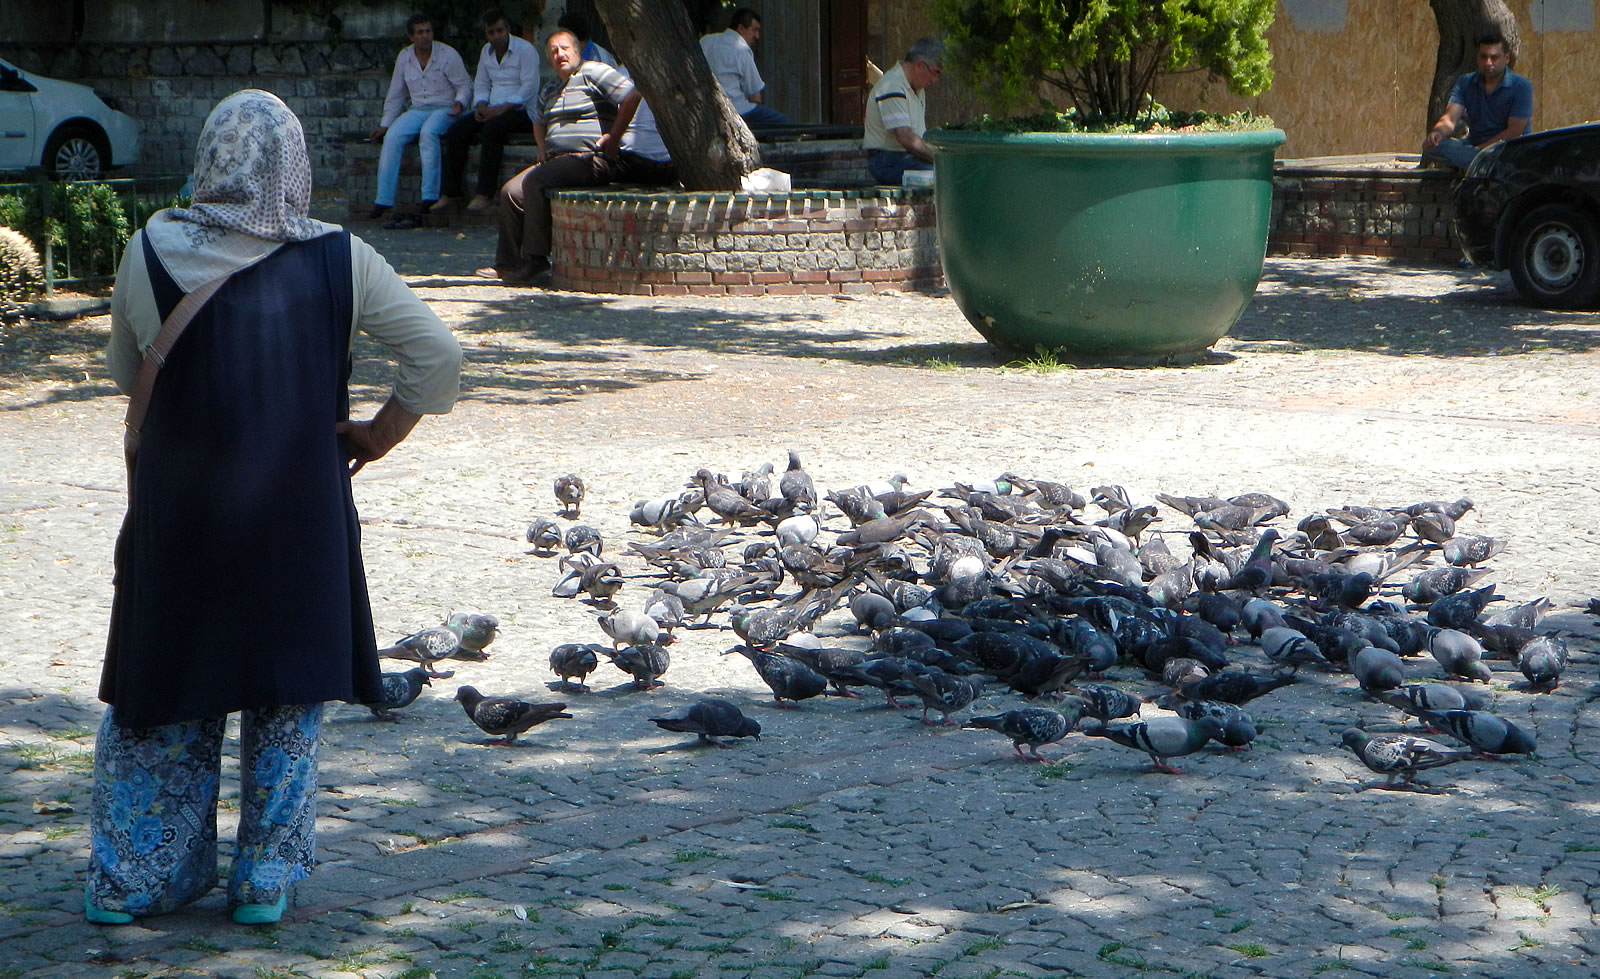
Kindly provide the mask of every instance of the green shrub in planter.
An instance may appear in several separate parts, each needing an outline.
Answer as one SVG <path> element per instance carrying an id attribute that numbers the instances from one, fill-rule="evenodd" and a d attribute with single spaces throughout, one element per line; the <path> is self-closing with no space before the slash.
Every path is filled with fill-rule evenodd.
<path id="1" fill-rule="evenodd" d="M 113 275 L 122 249 L 131 236 L 133 227 L 123 201 L 113 186 L 103 183 L 50 183 L 0 197 L 0 224 L 22 232 L 42 254 L 46 242 L 51 244 L 55 277 L 80 277 Z M 46 219 L 40 193 L 48 195 L 50 216 Z"/>

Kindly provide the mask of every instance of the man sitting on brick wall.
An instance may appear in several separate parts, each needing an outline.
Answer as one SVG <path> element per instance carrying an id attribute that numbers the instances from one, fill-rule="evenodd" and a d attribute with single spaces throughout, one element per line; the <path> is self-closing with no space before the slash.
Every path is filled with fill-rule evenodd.
<path id="1" fill-rule="evenodd" d="M 721 33 L 703 36 L 699 43 L 711 70 L 735 109 L 749 126 L 779 126 L 789 124 L 785 115 L 763 104 L 765 84 L 755 63 L 752 47 L 761 38 L 762 26 L 760 17 L 748 7 L 739 7 L 732 15 L 730 27 Z"/>
<path id="2" fill-rule="evenodd" d="M 1531 131 L 1533 88 L 1530 80 L 1508 69 L 1511 59 L 1506 40 L 1500 32 L 1491 30 L 1478 38 L 1476 58 L 1478 71 L 1461 75 L 1452 90 L 1446 110 L 1425 137 L 1422 153 L 1425 159 L 1440 161 L 1459 169 L 1466 169 L 1480 150 L 1497 142 L 1512 139 Z M 1453 135 L 1464 120 L 1470 127 L 1467 139 L 1458 139 Z"/>
<path id="3" fill-rule="evenodd" d="M 407 31 L 413 44 L 401 50 L 397 58 L 379 126 L 372 130 L 369 139 L 383 141 L 378 170 L 378 190 L 369 218 L 376 220 L 395 204 L 402 154 L 407 143 L 417 141 L 421 163 L 421 206 L 424 211 L 437 202 L 441 190 L 441 135 L 465 109 L 472 96 L 471 79 L 459 54 L 451 46 L 433 41 L 433 23 L 426 14 L 416 14 L 407 21 Z M 407 214 L 385 226 L 400 229 L 416 227 L 417 219 Z"/>
<path id="4" fill-rule="evenodd" d="M 871 90 L 866 109 L 863 144 L 868 154 L 868 169 L 877 183 L 899 185 L 905 170 L 928 170 L 933 168 L 932 149 L 921 139 L 926 130 L 926 91 L 942 74 L 943 45 L 937 38 L 922 38 L 912 44 L 903 61 L 884 74 Z"/>
<path id="5" fill-rule="evenodd" d="M 535 102 L 539 81 L 538 54 L 531 43 L 512 35 L 509 20 L 504 13 L 496 9 L 484 17 L 487 42 L 481 51 L 474 82 L 475 111 L 458 119 L 444 134 L 444 159 L 441 194 L 433 209 L 446 210 L 462 195 L 463 174 L 470 145 L 476 139 L 481 143 L 475 194 L 466 209 L 476 214 L 488 208 L 498 184 L 504 144 L 509 134 L 526 132 L 531 122 L 526 108 Z"/>
<path id="6" fill-rule="evenodd" d="M 536 164 L 511 178 L 499 191 L 500 220 L 495 265 L 477 270 L 479 277 L 496 278 L 506 285 L 528 285 L 550 268 L 551 216 L 546 190 L 568 187 L 598 186 L 612 183 L 623 170 L 622 140 L 641 99 L 630 79 L 619 70 L 598 62 L 582 60 L 578 38 L 569 31 L 557 30 L 548 37 L 545 47 L 558 82 L 547 87 L 537 103 L 533 132 L 538 149 Z"/>

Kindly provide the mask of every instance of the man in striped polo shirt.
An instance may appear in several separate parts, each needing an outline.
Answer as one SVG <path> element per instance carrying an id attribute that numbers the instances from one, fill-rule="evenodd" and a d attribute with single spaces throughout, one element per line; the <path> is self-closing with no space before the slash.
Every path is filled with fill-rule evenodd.
<path id="1" fill-rule="evenodd" d="M 477 270 L 480 277 L 497 278 L 506 285 L 528 285 L 550 268 L 551 216 L 546 191 L 566 187 L 600 186 L 613 182 L 622 171 L 622 139 L 641 99 L 629 77 L 600 61 L 583 61 L 580 42 L 572 32 L 558 29 L 547 38 L 546 51 L 558 79 L 539 95 L 532 126 L 537 148 L 537 163 L 508 180 L 499 191 L 500 220 L 495 265 Z"/>
<path id="2" fill-rule="evenodd" d="M 926 130 L 926 91 L 942 74 L 943 45 L 937 38 L 921 38 L 911 45 L 903 61 L 884 74 L 871 90 L 866 110 L 863 144 L 868 153 L 868 168 L 875 180 L 882 184 L 900 185 L 905 170 L 932 170 L 933 153 L 921 137 Z"/>

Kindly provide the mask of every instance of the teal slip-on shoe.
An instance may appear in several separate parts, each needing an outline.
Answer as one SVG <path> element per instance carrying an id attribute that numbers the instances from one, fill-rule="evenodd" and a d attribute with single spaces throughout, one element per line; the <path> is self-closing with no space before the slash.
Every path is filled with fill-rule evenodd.
<path id="1" fill-rule="evenodd" d="M 288 893 L 284 892 L 274 904 L 247 904 L 236 907 L 232 913 L 232 920 L 239 924 L 250 925 L 274 924 L 279 922 L 287 906 Z"/>
<path id="2" fill-rule="evenodd" d="M 133 923 L 133 915 L 125 912 L 105 910 L 97 908 L 92 905 L 90 897 L 86 894 L 84 900 L 84 911 L 86 919 L 91 923 L 103 925 L 123 925 Z"/>

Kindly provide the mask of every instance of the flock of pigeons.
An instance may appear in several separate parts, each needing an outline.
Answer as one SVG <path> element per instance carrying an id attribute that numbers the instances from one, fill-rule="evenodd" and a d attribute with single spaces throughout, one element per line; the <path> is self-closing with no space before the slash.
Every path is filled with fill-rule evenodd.
<path id="1" fill-rule="evenodd" d="M 608 641 L 555 646 L 549 663 L 562 688 L 578 692 L 603 658 L 630 676 L 641 691 L 663 686 L 675 632 L 712 626 L 723 611 L 743 654 L 782 708 L 823 695 L 855 697 L 874 687 L 891 707 L 917 698 L 923 724 L 947 724 L 992 688 L 1005 687 L 1024 702 L 999 714 L 969 717 L 962 726 L 1005 735 L 1020 758 L 1045 761 L 1040 749 L 1076 733 L 1144 751 L 1159 770 L 1210 745 L 1245 750 L 1258 733 L 1246 704 L 1294 681 L 1302 668 L 1349 675 L 1365 696 L 1391 705 L 1456 745 L 1405 730 L 1346 729 L 1340 741 L 1390 787 L 1411 787 L 1418 771 L 1472 758 L 1534 753 L 1533 734 L 1491 711 L 1489 659 L 1502 658 L 1521 671 L 1531 692 L 1555 690 L 1569 657 L 1564 639 L 1538 629 L 1547 599 L 1507 607 L 1486 578 L 1503 542 L 1456 532 L 1472 500 L 1424 502 L 1404 507 L 1347 506 L 1310 514 L 1287 531 L 1288 504 L 1263 492 L 1225 498 L 1156 495 L 1160 505 L 1136 505 L 1120 485 L 1094 486 L 1087 497 L 1060 483 L 1014 475 L 913 493 L 905 477 L 820 494 L 794 450 L 781 474 L 769 464 L 735 479 L 700 468 L 682 490 L 634 504 L 630 522 L 647 536 L 626 545 L 629 562 L 644 562 L 656 584 L 641 601 L 618 602 L 628 579 L 596 529 L 540 517 L 525 532 L 537 555 L 561 555 L 556 597 L 590 601 Z M 493 616 L 456 612 L 441 625 L 407 636 L 379 654 L 422 663 L 403 673 L 385 674 L 385 703 L 367 706 L 381 718 L 414 701 L 444 659 L 481 659 L 499 624 Z M 546 720 L 571 717 L 564 703 L 532 703 L 461 686 L 455 696 L 473 723 L 505 744 Z M 651 722 L 725 748 L 725 738 L 760 737 L 761 726 L 726 699 L 698 700 Z M 830 644 L 810 630 L 824 615 L 843 606 L 870 640 Z M 553 484 L 562 515 L 578 520 L 585 491 L 581 477 L 567 474 Z M 1132 666 L 1148 678 L 1140 692 L 1107 682 L 1107 671 Z M 1424 677 L 1418 663 L 1429 654 L 1450 683 Z M 1267 664 L 1261 671 L 1239 667 L 1241 655 Z"/>

